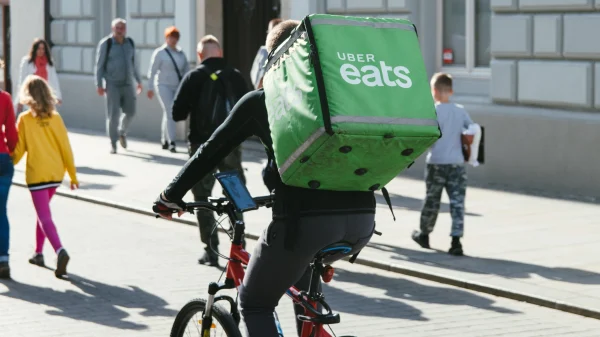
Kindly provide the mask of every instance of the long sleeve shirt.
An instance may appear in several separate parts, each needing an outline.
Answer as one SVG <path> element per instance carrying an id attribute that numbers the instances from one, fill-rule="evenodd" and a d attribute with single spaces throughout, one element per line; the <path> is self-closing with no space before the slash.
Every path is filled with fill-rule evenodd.
<path id="1" fill-rule="evenodd" d="M 28 153 L 25 174 L 26 182 L 30 190 L 35 190 L 59 186 L 67 171 L 72 183 L 77 183 L 75 163 L 66 128 L 62 119 L 58 112 L 53 112 L 50 117 L 37 117 L 33 115 L 32 110 L 19 114 L 17 125 L 19 140 L 12 156 L 15 166 L 21 160 L 25 153 Z"/>
<path id="2" fill-rule="evenodd" d="M 181 80 L 178 75 L 175 65 L 176 64 L 182 79 L 189 70 L 189 64 L 185 54 L 179 47 L 176 50 L 169 48 L 166 44 L 154 50 L 152 55 L 148 72 L 148 90 L 154 90 L 155 85 L 163 85 L 173 88 L 177 88 Z M 170 51 L 171 56 L 168 55 Z M 171 58 L 172 55 L 173 61 Z"/>
<path id="3" fill-rule="evenodd" d="M 268 113 L 266 108 L 264 91 L 260 89 L 246 94 L 234 107 L 226 120 L 199 149 L 196 153 L 185 165 L 164 192 L 167 199 L 174 201 L 178 201 L 199 181 L 208 174 L 230 153 L 249 137 L 256 136 L 260 139 L 264 146 L 268 156 L 268 169 L 266 173 L 275 184 L 275 205 L 273 209 L 274 215 L 284 217 L 288 215 L 291 209 L 297 210 L 301 214 L 312 215 L 342 212 L 375 213 L 375 203 L 374 192 L 368 191 L 329 191 L 295 187 L 284 185 L 281 181 L 274 158 L 274 153 L 268 118 Z"/>
<path id="4" fill-rule="evenodd" d="M 9 153 L 13 151 L 17 143 L 18 138 L 15 121 L 15 115 L 10 94 L 2 90 L 0 93 L 0 153 Z"/>
<path id="5" fill-rule="evenodd" d="M 128 37 L 124 38 L 123 43 L 118 43 L 114 37 L 108 36 L 100 41 L 97 48 L 96 63 L 95 67 L 96 85 L 99 88 L 104 88 L 103 79 L 108 84 L 124 85 L 132 83 L 132 78 L 141 85 L 141 79 L 138 67 L 138 59 L 135 54 L 135 47 L 133 41 Z M 108 55 L 107 56 L 108 40 L 112 40 L 112 44 Z"/>

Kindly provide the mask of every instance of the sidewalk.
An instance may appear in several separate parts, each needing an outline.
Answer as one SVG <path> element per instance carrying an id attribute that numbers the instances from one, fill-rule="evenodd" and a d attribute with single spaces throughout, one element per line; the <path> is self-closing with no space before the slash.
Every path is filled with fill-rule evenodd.
<path id="1" fill-rule="evenodd" d="M 27 264 L 35 242 L 35 218 L 28 191 L 22 188 L 14 188 L 9 199 L 9 215 L 12 227 L 11 242 L 11 263 L 13 280 L 0 280 L 0 337 L 30 337 L 167 336 L 177 312 L 191 298 L 205 297 L 208 283 L 219 278 L 221 271 L 215 268 L 200 266 L 196 263 L 200 248 L 196 228 L 57 196 L 53 201 L 53 215 L 63 243 L 72 257 L 68 270 L 69 278 L 65 280 L 55 279 L 53 271 Z M 586 337 L 599 336 L 600 322 L 596 320 L 410 277 L 345 262 L 336 263 L 336 274 L 332 283 L 323 286 L 327 301 L 341 316 L 341 324 L 332 325 L 337 335 L 378 336 L 450 337 L 499 336 L 569 336 Z M 286 336 L 295 336 L 291 301 L 284 297 L 276 309 Z M 55 255 L 46 243 L 45 255 L 47 266 L 55 267 Z M 254 241 L 248 240 L 248 248 L 252 249 Z"/>
<path id="2" fill-rule="evenodd" d="M 596 228 L 600 214 L 600 205 L 580 202 L 530 196 L 478 188 L 469 188 L 467 200 L 466 233 L 463 244 L 468 257 L 457 258 L 448 255 L 450 220 L 447 197 L 445 195 L 436 231 L 431 235 L 431 244 L 436 250 L 423 250 L 410 239 L 410 233 L 418 226 L 419 212 L 424 191 L 423 181 L 399 177 L 388 185 L 397 219 L 394 223 L 383 198 L 378 195 L 377 229 L 384 234 L 380 237 L 376 236 L 359 256 L 382 262 L 392 270 L 405 267 L 458 280 L 504 289 L 581 307 L 600 312 L 600 231 Z M 129 151 L 122 151 L 117 155 L 110 155 L 108 141 L 104 135 L 88 133 L 70 133 L 82 188 L 75 194 L 92 196 L 149 210 L 154 199 L 176 174 L 187 159 L 186 153 L 173 154 L 159 149 L 161 145 L 129 139 Z M 259 144 L 248 142 L 244 156 L 249 191 L 256 196 L 267 193 L 259 173 L 265 157 Z M 259 233 L 269 221 L 269 209 L 245 214 L 249 232 Z M 17 166 L 15 181 L 23 181 L 24 162 Z M 214 195 L 220 195 L 220 189 L 215 188 Z"/>

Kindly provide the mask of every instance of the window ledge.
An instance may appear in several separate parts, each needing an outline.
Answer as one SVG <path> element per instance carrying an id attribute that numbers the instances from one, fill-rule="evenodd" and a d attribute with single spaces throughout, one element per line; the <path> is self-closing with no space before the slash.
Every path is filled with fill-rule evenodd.
<path id="1" fill-rule="evenodd" d="M 439 72 L 444 72 L 449 74 L 454 77 L 459 78 L 474 78 L 489 79 L 491 76 L 491 72 L 490 68 L 476 68 L 469 72 L 466 68 L 452 67 L 442 67 Z"/>

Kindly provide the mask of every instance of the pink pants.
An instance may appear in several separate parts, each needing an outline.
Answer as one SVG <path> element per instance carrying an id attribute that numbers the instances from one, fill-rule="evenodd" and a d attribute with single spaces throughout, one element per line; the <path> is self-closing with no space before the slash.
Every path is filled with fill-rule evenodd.
<path id="1" fill-rule="evenodd" d="M 47 237 L 55 252 L 62 248 L 62 245 L 52 218 L 50 208 L 50 201 L 56 191 L 56 187 L 41 190 L 31 191 L 33 203 L 37 213 L 36 238 L 36 246 L 35 253 L 42 253 L 45 240 Z"/>

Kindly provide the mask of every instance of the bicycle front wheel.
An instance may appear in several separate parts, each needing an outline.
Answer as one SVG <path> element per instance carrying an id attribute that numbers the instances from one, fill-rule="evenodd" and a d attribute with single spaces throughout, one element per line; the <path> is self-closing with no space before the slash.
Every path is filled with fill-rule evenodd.
<path id="1" fill-rule="evenodd" d="M 242 336 L 233 318 L 229 312 L 221 306 L 217 304 L 213 304 L 211 312 L 212 323 L 209 335 L 202 335 L 202 319 L 203 313 L 206 307 L 206 300 L 202 299 L 194 299 L 186 304 L 179 312 L 176 317 L 171 332 L 171 337 L 242 337 Z"/>

